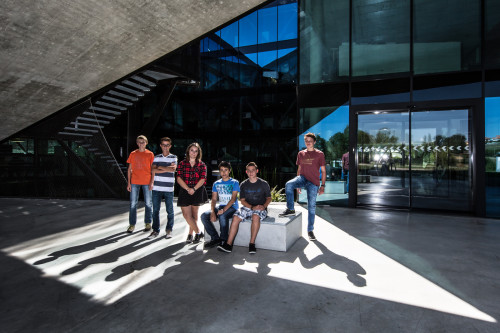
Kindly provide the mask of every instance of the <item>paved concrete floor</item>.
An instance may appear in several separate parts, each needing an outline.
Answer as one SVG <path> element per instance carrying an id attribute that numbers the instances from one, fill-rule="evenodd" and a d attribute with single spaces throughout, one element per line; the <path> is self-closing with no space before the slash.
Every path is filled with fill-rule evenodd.
<path id="1" fill-rule="evenodd" d="M 186 224 L 177 212 L 173 239 L 148 240 L 140 229 L 131 235 L 125 234 L 129 203 L 122 201 L 91 201 L 24 199 L 0 199 L 0 247 L 1 253 L 0 332 L 338 332 L 500 332 L 500 221 L 467 217 L 324 207 L 317 210 L 316 229 L 317 243 L 301 238 L 287 253 L 261 250 L 250 256 L 246 248 L 238 247 L 229 255 L 212 249 L 205 251 L 201 245 L 185 245 Z M 139 209 L 139 221 L 144 213 Z"/>

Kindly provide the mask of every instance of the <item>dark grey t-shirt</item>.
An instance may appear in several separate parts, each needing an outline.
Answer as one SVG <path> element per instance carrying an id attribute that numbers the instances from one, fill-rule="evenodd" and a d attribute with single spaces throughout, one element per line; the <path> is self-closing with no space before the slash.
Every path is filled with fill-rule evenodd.
<path id="1" fill-rule="evenodd" d="M 258 177 L 256 183 L 251 183 L 248 179 L 244 180 L 240 185 L 240 199 L 245 199 L 247 203 L 253 206 L 257 205 L 261 205 L 265 203 L 266 199 L 267 198 L 271 197 L 270 187 L 267 182 L 259 178 Z"/>

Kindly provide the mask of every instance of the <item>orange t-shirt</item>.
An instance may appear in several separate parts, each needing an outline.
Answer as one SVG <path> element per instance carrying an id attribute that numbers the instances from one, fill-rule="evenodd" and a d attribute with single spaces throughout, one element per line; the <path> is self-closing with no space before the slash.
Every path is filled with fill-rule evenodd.
<path id="1" fill-rule="evenodd" d="M 137 149 L 130 153 L 127 163 L 129 163 L 132 170 L 131 177 L 131 183 L 137 185 L 149 185 L 151 181 L 151 166 L 154 160 L 154 154 L 150 151 L 146 149 L 144 152 L 141 152 Z"/>

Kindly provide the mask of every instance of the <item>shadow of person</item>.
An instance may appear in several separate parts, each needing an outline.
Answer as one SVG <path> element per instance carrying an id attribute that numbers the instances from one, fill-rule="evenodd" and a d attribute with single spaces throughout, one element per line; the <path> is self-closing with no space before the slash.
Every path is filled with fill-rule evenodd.
<path id="1" fill-rule="evenodd" d="M 308 243 L 302 236 L 289 248 L 287 252 L 268 250 L 259 249 L 255 255 L 251 255 L 249 254 L 246 258 L 246 262 L 251 263 L 257 264 L 257 273 L 264 275 L 269 275 L 272 269 L 270 266 L 274 264 L 277 264 L 285 262 L 291 263 L 295 262 L 298 257 L 300 253 L 303 253 Z"/>
<path id="2" fill-rule="evenodd" d="M 61 275 L 68 275 L 76 273 L 81 271 L 87 267 L 93 264 L 107 263 L 111 263 L 117 261 L 121 257 L 154 243 L 158 241 L 163 240 L 163 238 L 158 237 L 151 241 L 146 239 L 142 239 L 119 248 L 113 250 L 98 256 L 80 262 L 75 266 L 68 269 L 62 272 Z"/>
<path id="3" fill-rule="evenodd" d="M 135 271 L 139 271 L 151 267 L 155 267 L 169 259 L 189 254 L 193 251 L 196 252 L 194 246 L 185 244 L 185 242 L 180 242 L 164 248 L 158 251 L 148 254 L 148 255 L 128 263 L 123 264 L 112 269 L 112 273 L 105 278 L 105 281 L 114 281 L 134 272 Z M 180 250 L 185 249 L 185 252 Z"/>
<path id="4" fill-rule="evenodd" d="M 104 238 L 83 244 L 78 245 L 69 247 L 49 254 L 47 258 L 41 259 L 34 263 L 34 265 L 41 265 L 58 259 L 64 256 L 74 255 L 93 250 L 99 247 L 105 246 L 109 244 L 115 243 L 119 240 L 124 238 L 128 236 L 125 232 L 121 232 L 116 234 L 108 236 Z"/>
<path id="5" fill-rule="evenodd" d="M 347 275 L 347 279 L 356 287 L 366 287 L 366 280 L 359 275 L 365 275 L 366 271 L 356 262 L 345 257 L 338 255 L 331 251 L 323 244 L 317 240 L 313 244 L 317 246 L 322 253 L 311 260 L 308 259 L 303 251 L 299 254 L 299 259 L 303 267 L 307 269 L 312 269 L 322 264 L 326 265 L 332 269 L 343 272 Z"/>

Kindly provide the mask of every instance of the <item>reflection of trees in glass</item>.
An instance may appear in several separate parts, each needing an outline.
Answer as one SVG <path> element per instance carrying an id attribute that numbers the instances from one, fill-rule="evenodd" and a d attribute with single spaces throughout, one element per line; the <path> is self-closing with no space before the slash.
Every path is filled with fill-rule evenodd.
<path id="1" fill-rule="evenodd" d="M 390 131 L 389 131 L 385 129 L 380 129 L 376 134 L 374 140 L 375 143 L 385 143 L 383 144 L 390 143 L 396 143 L 399 141 L 397 137 L 391 134 Z"/>
<path id="2" fill-rule="evenodd" d="M 348 151 L 349 143 L 349 126 L 347 125 L 344 130 L 343 132 L 339 132 L 335 133 L 331 138 L 330 136 L 329 142 L 332 156 L 331 160 L 336 160 L 341 159 L 342 155 L 346 152 Z"/>

